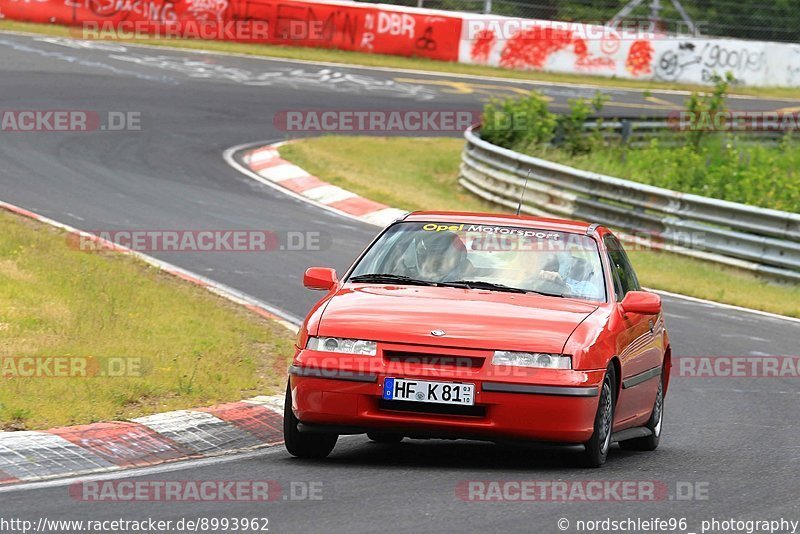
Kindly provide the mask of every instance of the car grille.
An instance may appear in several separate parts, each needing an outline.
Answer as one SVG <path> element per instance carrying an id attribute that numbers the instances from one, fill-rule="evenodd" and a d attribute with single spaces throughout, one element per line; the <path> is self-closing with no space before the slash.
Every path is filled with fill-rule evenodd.
<path id="1" fill-rule="evenodd" d="M 380 399 L 378 406 L 381 410 L 441 415 L 451 415 L 473 417 L 485 417 L 486 413 L 486 406 L 465 406 L 429 403 L 390 400 Z"/>
<path id="2" fill-rule="evenodd" d="M 427 353 L 386 350 L 383 354 L 384 359 L 389 362 L 395 362 L 407 364 L 416 364 L 428 367 L 433 367 L 451 369 L 480 369 L 485 362 L 485 358 L 461 355 L 443 355 Z"/>

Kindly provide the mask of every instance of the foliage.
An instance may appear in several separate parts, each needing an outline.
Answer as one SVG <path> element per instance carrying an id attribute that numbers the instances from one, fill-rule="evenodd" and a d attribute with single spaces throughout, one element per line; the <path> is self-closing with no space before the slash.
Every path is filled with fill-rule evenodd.
<path id="1" fill-rule="evenodd" d="M 553 141 L 563 145 L 570 154 L 589 153 L 600 135 L 587 135 L 584 124 L 591 116 L 600 112 L 604 106 L 605 96 L 598 92 L 592 100 L 576 99 L 569 99 L 570 112 L 565 115 L 556 115 L 547 109 L 547 100 L 537 92 L 533 91 L 526 96 L 501 99 L 492 98 L 484 107 L 481 131 L 481 137 L 488 142 L 510 149 L 525 151 L 532 146 L 541 145 Z M 603 124 L 599 119 L 593 133 L 598 134 Z"/>
<path id="2" fill-rule="evenodd" d="M 573 155 L 562 149 L 542 146 L 530 147 L 529 154 L 583 169 L 678 191 L 791 212 L 800 213 L 800 142 L 788 136 L 777 147 L 741 141 L 731 134 L 716 134 L 703 140 L 697 148 L 691 145 L 665 147 L 653 140 L 649 146 L 639 149 L 612 146 L 587 154 Z"/>
<path id="3" fill-rule="evenodd" d="M 729 72 L 723 77 L 715 74 L 711 77 L 715 88 L 709 93 L 700 94 L 693 92 L 687 103 L 687 111 L 697 117 L 706 114 L 712 117 L 718 113 L 726 111 L 725 99 L 729 85 L 734 81 L 733 75 Z M 697 151 L 702 141 L 709 132 L 702 128 L 692 129 L 688 134 L 688 144 Z"/>
<path id="4" fill-rule="evenodd" d="M 484 107 L 481 135 L 483 139 L 491 143 L 508 148 L 522 147 L 532 144 L 539 144 L 549 142 L 554 138 L 557 122 L 556 115 L 548 111 L 546 99 L 537 92 L 533 91 L 526 96 L 518 98 L 507 98 L 503 100 L 493 98 Z"/>
<path id="5" fill-rule="evenodd" d="M 584 99 L 572 99 L 568 101 L 570 112 L 559 117 L 558 123 L 559 131 L 563 136 L 562 143 L 565 150 L 572 155 L 588 153 L 603 140 L 600 135 L 602 124 L 602 119 L 598 118 L 595 127 L 587 133 L 584 123 L 593 115 L 597 114 L 602 110 L 606 97 L 598 91 L 590 103 Z"/>

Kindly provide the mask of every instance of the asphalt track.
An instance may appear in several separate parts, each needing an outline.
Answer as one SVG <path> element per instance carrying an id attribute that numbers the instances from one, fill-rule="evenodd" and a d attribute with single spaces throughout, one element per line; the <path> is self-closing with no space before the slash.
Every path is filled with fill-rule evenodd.
<path id="1" fill-rule="evenodd" d="M 272 122 L 275 113 L 290 109 L 477 109 L 488 94 L 513 93 L 524 84 L 305 64 L 133 47 L 87 47 L 78 43 L 0 33 L 0 109 L 76 109 L 141 112 L 142 131 L 71 133 L 0 133 L 0 199 L 83 229 L 260 229 L 322 232 L 332 240 L 326 250 L 263 253 L 153 254 L 160 258 L 212 278 L 268 302 L 300 318 L 318 295 L 302 289 L 299 276 L 308 265 L 324 265 L 344 269 L 375 233 L 374 228 L 314 208 L 240 175 L 222 160 L 222 151 L 237 144 L 285 138 Z M 183 517 L 269 517 L 272 532 L 472 531 L 477 530 L 558 532 L 557 519 L 577 520 L 687 517 L 690 532 L 698 531 L 702 519 L 800 519 L 800 445 L 796 428 L 800 393 L 793 379 L 675 379 L 669 393 L 662 446 L 654 453 L 630 453 L 614 448 L 604 469 L 589 471 L 573 467 L 571 454 L 502 448 L 473 442 L 406 441 L 397 446 L 375 445 L 360 437 L 344 438 L 327 461 L 306 462 L 293 459 L 278 448 L 241 460 L 143 476 L 152 479 L 271 479 L 287 485 L 292 481 L 320 481 L 324 498 L 319 501 L 284 500 L 266 504 L 230 503 L 80 503 L 70 497 L 65 486 L 17 490 L 0 495 L 0 517 L 66 519 L 179 519 Z M 796 355 L 800 333 L 799 323 L 668 297 L 664 304 L 675 355 Z M 467 480 L 657 480 L 668 486 L 671 496 L 656 502 L 567 503 L 527 502 L 491 503 L 464 502 L 455 495 L 458 482 Z M 640 92 L 613 90 L 606 113 L 619 115 L 662 114 L 679 107 L 686 95 L 654 92 L 649 100 Z M 591 96 L 593 89 L 551 86 L 543 88 L 557 109 L 575 96 Z M 744 98 L 730 101 L 733 108 L 765 110 L 797 106 L 797 102 Z M 678 483 L 709 489 L 707 500 L 678 500 Z"/>

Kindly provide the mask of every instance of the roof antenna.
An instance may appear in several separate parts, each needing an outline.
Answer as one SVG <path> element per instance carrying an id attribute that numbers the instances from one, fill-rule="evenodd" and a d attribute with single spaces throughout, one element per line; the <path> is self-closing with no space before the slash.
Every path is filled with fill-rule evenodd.
<path id="1" fill-rule="evenodd" d="M 519 200 L 518 207 L 516 211 L 516 215 L 519 216 L 523 199 L 526 191 L 528 181 L 531 173 L 531 169 L 529 167 L 528 171 L 524 184 L 522 192 Z"/>

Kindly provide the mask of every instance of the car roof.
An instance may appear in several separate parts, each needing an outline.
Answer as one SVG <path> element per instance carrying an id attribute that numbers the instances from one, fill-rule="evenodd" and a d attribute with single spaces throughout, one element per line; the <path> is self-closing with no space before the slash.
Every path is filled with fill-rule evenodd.
<path id="1" fill-rule="evenodd" d="M 537 217 L 526 215 L 517 215 L 493 213 L 442 211 L 417 211 L 408 214 L 402 220 L 412 222 L 466 223 L 471 224 L 510 226 L 575 233 L 586 233 L 591 226 L 598 226 L 586 222 L 564 219 Z"/>

